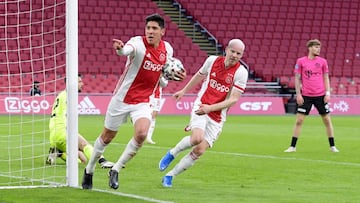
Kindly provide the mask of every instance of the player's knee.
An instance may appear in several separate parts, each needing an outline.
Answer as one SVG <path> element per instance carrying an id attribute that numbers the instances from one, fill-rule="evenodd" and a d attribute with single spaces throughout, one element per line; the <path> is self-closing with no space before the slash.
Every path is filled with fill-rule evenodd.
<path id="1" fill-rule="evenodd" d="M 201 143 L 204 139 L 205 138 L 201 135 L 193 135 L 191 138 L 191 144 L 193 145 L 197 145 Z"/>
<path id="2" fill-rule="evenodd" d="M 110 143 L 115 136 L 116 136 L 117 132 L 118 131 L 113 131 L 106 129 L 104 129 L 103 134 L 102 132 L 101 138 L 104 143 L 105 144 L 106 144 Z"/>
<path id="3" fill-rule="evenodd" d="M 194 148 L 193 151 L 193 152 L 198 158 L 205 153 L 206 149 L 207 148 L 205 148 L 198 146 Z"/>
<path id="4" fill-rule="evenodd" d="M 330 125 L 331 121 L 329 116 L 323 116 L 323 123 L 326 125 Z"/>
<path id="5" fill-rule="evenodd" d="M 136 137 L 140 139 L 145 139 L 147 135 L 148 131 L 148 130 L 143 129 L 139 129 L 135 131 L 135 137 Z"/>
<path id="6" fill-rule="evenodd" d="M 299 117 L 301 118 L 297 118 L 296 121 L 296 125 L 301 126 L 302 125 L 304 121 L 304 117 Z"/>

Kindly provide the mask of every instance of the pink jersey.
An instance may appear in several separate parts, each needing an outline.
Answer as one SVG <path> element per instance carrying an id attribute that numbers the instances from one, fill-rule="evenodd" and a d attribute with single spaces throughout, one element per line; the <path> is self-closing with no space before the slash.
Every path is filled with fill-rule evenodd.
<path id="1" fill-rule="evenodd" d="M 295 66 L 294 73 L 297 73 L 301 75 L 301 81 L 302 86 L 301 90 L 301 94 L 305 96 L 309 96 L 313 97 L 317 96 L 321 96 L 325 95 L 325 91 L 324 74 L 329 72 L 328 64 L 327 63 L 326 59 L 323 58 L 318 56 L 313 59 L 310 59 L 306 56 L 298 59 Z"/>
<path id="2" fill-rule="evenodd" d="M 153 46 L 149 45 L 144 37 L 137 36 L 130 39 L 125 45 L 123 49 L 127 46 L 132 46 L 132 52 L 128 56 L 125 69 L 123 74 L 120 78 L 118 83 L 115 89 L 114 93 L 119 100 L 129 104 L 135 104 L 140 103 L 149 102 L 149 96 L 153 93 L 156 86 L 157 86 L 162 69 L 166 61 L 167 57 L 172 57 L 173 49 L 169 43 L 165 41 L 161 41 L 158 47 L 154 48 Z"/>
<path id="3" fill-rule="evenodd" d="M 213 104 L 221 102 L 225 100 L 233 88 L 243 93 L 245 90 L 248 76 L 248 72 L 245 67 L 240 64 L 240 62 L 233 66 L 226 69 L 224 63 L 225 57 L 221 56 L 209 56 L 202 67 L 200 68 L 199 72 L 204 75 L 207 75 L 198 94 L 197 103 L 208 104 Z M 212 119 L 217 122 L 225 121 L 226 117 L 227 109 L 222 109 L 222 110 L 211 112 L 207 115 Z"/>

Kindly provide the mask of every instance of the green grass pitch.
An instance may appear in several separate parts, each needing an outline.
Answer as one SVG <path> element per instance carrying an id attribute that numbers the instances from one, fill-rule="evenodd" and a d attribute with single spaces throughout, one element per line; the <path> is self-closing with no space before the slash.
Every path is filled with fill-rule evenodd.
<path id="1" fill-rule="evenodd" d="M 323 125 L 320 116 L 309 116 L 305 121 L 302 132 L 298 142 L 296 153 L 286 153 L 282 152 L 289 146 L 295 119 L 295 115 L 277 116 L 229 116 L 219 140 L 196 163 L 193 167 L 173 179 L 173 188 L 162 188 L 161 183 L 162 176 L 166 173 L 158 171 L 158 163 L 161 157 L 184 136 L 188 134 L 182 130 L 189 120 L 189 116 L 168 116 L 160 115 L 157 120 L 156 127 L 153 138 L 157 145 L 145 144 L 134 159 L 129 162 L 119 175 L 120 186 L 119 190 L 113 190 L 108 187 L 107 171 L 98 167 L 94 175 L 94 190 L 86 191 L 76 188 L 62 187 L 54 188 L 14 189 L 0 189 L 0 202 L 141 202 L 177 202 L 181 203 L 200 202 L 214 203 L 221 202 L 262 202 L 292 202 L 316 202 L 358 202 L 360 198 L 360 146 L 359 128 L 360 116 L 332 116 L 335 133 L 335 141 L 340 153 L 331 153 Z M 111 161 L 116 162 L 133 132 L 130 122 L 120 128 L 118 135 L 106 149 L 104 155 Z M 103 116 L 79 116 L 79 130 L 92 144 L 102 130 L 103 122 Z M 65 164 L 59 160 L 59 164 L 56 168 L 57 177 L 65 177 Z M 44 125 L 27 125 L 31 131 L 43 131 Z M 31 164 L 43 164 L 44 157 L 35 157 Z M 85 166 L 79 164 L 79 187 L 81 184 L 82 173 Z M 6 138 L 2 137 L 0 144 L 0 149 L 6 149 Z M 186 152 L 182 152 L 168 168 L 175 165 Z M 0 167 L 0 171 L 8 170 L 7 165 L 2 163 Z M 0 122 L 7 122 L 9 118 L 1 115 Z M 0 129 L 0 135 L 4 135 L 9 129 Z M 39 133 L 39 141 L 34 139 L 35 143 L 41 142 L 43 134 Z M 39 153 L 43 153 L 46 147 L 39 147 Z M 0 176 L 0 182 L 8 181 L 4 177 Z"/>

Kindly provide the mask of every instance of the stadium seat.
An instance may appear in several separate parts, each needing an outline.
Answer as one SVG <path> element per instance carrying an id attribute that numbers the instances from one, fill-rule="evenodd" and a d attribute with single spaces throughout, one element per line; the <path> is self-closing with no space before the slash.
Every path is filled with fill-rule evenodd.
<path id="1" fill-rule="evenodd" d="M 332 1 L 326 2 L 320 1 L 314 2 L 309 0 L 299 1 L 286 0 L 280 1 L 265 1 L 261 0 L 245 1 L 240 4 L 235 0 L 228 1 L 224 3 L 214 0 L 178 0 L 182 7 L 212 33 L 225 48 L 226 42 L 235 36 L 243 39 L 247 44 L 246 55 L 247 60 L 257 65 L 253 67 L 258 77 L 269 78 L 269 74 L 274 74 L 271 78 L 277 77 L 280 73 L 287 76 L 292 76 L 292 68 L 297 58 L 306 54 L 305 42 L 311 38 L 319 38 L 323 43 L 322 53 L 328 60 L 332 75 L 339 77 L 345 76 L 349 77 L 356 76 L 360 77 L 359 62 L 356 62 L 355 54 L 359 52 L 360 43 L 358 37 L 359 4 L 355 1 Z M 112 0 L 101 2 L 94 0 L 85 1 L 81 0 L 79 4 L 79 72 L 87 72 L 95 74 L 101 72 L 105 74 L 112 73 L 121 74 L 124 62 L 124 57 L 117 57 L 112 50 L 111 39 L 117 36 L 126 41 L 136 33 L 143 35 L 144 31 L 142 27 L 144 17 L 150 13 L 157 12 L 164 14 L 153 1 L 120 1 Z M 187 58 L 190 54 L 196 56 L 207 54 L 191 42 L 169 17 L 165 15 L 168 27 L 166 38 L 175 45 L 174 55 Z M 43 38 L 39 36 L 30 41 L 34 47 L 43 45 Z M 185 50 L 193 50 L 197 53 L 180 53 L 179 47 L 185 44 L 190 44 Z M 42 56 L 43 50 L 35 48 L 32 51 L 34 57 L 38 58 Z M 35 20 L 40 20 L 44 17 L 42 12 L 37 12 L 31 17 Z M 32 69 L 40 72 L 42 63 L 33 62 Z M 16 40 L 8 40 L 8 48 L 18 47 Z M 271 73 L 260 69 L 282 66 Z M 204 59 L 199 57 L 188 59 L 197 63 L 202 63 Z M 25 25 L 17 30 L 22 33 L 29 33 Z M 18 66 L 11 65 L 12 73 L 20 72 Z M 7 71 L 7 67 L 0 63 L 0 73 Z M 17 33 L 16 29 L 9 28 L 9 39 L 13 33 Z M 13 60 L 17 60 L 17 53 L 8 55 Z M 62 58 L 55 64 L 64 64 L 66 58 Z M 22 40 L 23 47 L 29 47 L 28 41 Z M 23 65 L 25 72 L 30 71 L 29 65 Z M 39 34 L 41 29 L 36 27 L 32 31 Z M 54 49 L 46 48 L 46 53 L 52 53 Z M 4 41 L 0 39 L 0 47 L 5 47 Z M 22 59 L 28 59 L 29 54 L 24 53 Z M 19 9 L 15 4 L 11 4 L 11 9 Z M 267 57 L 276 59 L 262 62 Z M 47 62 L 47 66 L 52 67 L 55 63 Z M 223 12 L 211 12 L 215 8 Z M 7 23 L 19 23 L 11 19 Z M 272 50 L 271 47 L 279 47 L 279 50 Z M 60 20 L 55 23 L 62 24 L 66 23 Z M 28 23 L 24 19 L 20 19 L 24 24 Z M 48 40 L 50 36 L 44 36 L 44 40 Z M 347 58 L 352 63 L 344 63 Z M 23 4 L 19 4 L 20 8 L 25 8 Z M 106 68 L 100 69 L 93 65 Z M 0 16 L 0 21 L 6 19 Z M 0 60 L 5 59 L 2 54 Z"/>

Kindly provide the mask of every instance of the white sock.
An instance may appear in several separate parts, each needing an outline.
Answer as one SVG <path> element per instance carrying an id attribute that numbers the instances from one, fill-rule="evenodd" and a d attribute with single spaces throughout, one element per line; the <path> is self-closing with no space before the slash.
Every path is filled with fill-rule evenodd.
<path id="1" fill-rule="evenodd" d="M 95 170 L 95 167 L 97 163 L 99 158 L 101 157 L 105 150 L 105 147 L 108 145 L 104 143 L 100 135 L 96 140 L 94 145 L 93 152 L 92 152 L 90 160 L 88 160 L 88 163 L 86 167 L 86 173 L 91 174 L 93 174 Z"/>
<path id="2" fill-rule="evenodd" d="M 199 157 L 198 157 L 192 152 L 189 153 L 181 159 L 179 163 L 171 170 L 165 175 L 169 176 L 175 176 L 183 172 L 192 166 Z"/>
<path id="3" fill-rule="evenodd" d="M 148 132 L 147 137 L 148 140 L 152 140 L 152 136 L 155 128 L 156 119 L 152 119 Z"/>
<path id="4" fill-rule="evenodd" d="M 185 136 L 175 147 L 170 150 L 170 152 L 175 158 L 177 155 L 177 154 L 184 150 L 188 149 L 188 148 L 192 147 L 192 145 L 190 141 L 190 136 Z"/>
<path id="5" fill-rule="evenodd" d="M 141 147 L 141 145 L 136 142 L 133 136 L 132 138 L 128 143 L 125 149 L 121 155 L 119 159 L 114 165 L 112 168 L 112 170 L 116 170 L 118 172 L 124 167 L 126 163 L 132 159 L 136 154 L 137 152 Z"/>

